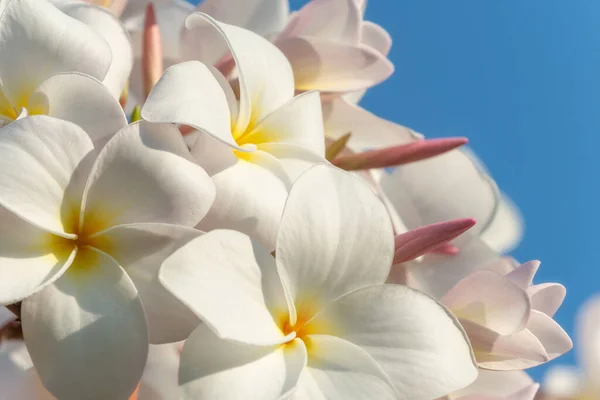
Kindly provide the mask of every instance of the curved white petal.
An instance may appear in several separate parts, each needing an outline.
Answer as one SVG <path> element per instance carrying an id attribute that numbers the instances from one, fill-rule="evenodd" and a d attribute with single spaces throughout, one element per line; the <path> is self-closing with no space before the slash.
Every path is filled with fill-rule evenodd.
<path id="1" fill-rule="evenodd" d="M 79 125 L 90 137 L 95 142 L 101 142 L 108 139 L 122 128 L 127 125 L 127 119 L 118 101 L 113 98 L 107 88 L 99 81 L 89 76 L 78 73 L 65 73 L 52 76 L 41 84 L 32 95 L 27 106 L 28 110 L 37 110 L 42 114 L 69 121 Z"/>
<path id="2" fill-rule="evenodd" d="M 172 66 L 166 70 L 164 74 L 151 91 L 142 109 L 141 114 L 144 119 L 151 122 L 174 123 L 189 125 L 212 136 L 218 140 L 239 149 L 231 133 L 231 126 L 230 113 L 225 93 L 209 69 L 202 63 L 195 61 L 191 61 Z"/>
<path id="3" fill-rule="evenodd" d="M 164 263 L 160 271 L 160 280 L 165 287 L 191 309 L 221 338 L 256 345 L 274 345 L 285 342 L 284 334 L 280 328 L 280 322 L 285 323 L 289 314 L 283 287 L 273 258 L 266 249 L 255 243 L 247 236 L 236 231 L 216 230 L 195 239 L 172 254 Z"/>
<path id="4" fill-rule="evenodd" d="M 532 310 L 530 318 L 527 325 L 527 330 L 534 334 L 542 344 L 548 355 L 550 361 L 570 351 L 573 347 L 573 343 L 569 336 L 559 324 L 550 317 L 542 312 L 534 310 Z"/>
<path id="5" fill-rule="evenodd" d="M 253 130 L 244 135 L 242 139 L 246 143 L 258 145 L 262 143 L 271 143 L 290 144 L 300 146 L 309 150 L 320 156 L 324 157 L 325 147 L 325 141 L 320 96 L 319 92 L 306 92 L 294 98 L 273 112 L 257 123 Z"/>
<path id="6" fill-rule="evenodd" d="M 461 150 L 454 150 L 444 154 L 425 160 L 405 165 L 383 175 L 380 182 L 385 194 L 394 205 L 401 218 L 410 229 L 429 224 L 460 218 L 474 218 L 478 224 L 471 230 L 472 233 L 481 232 L 493 217 L 499 200 L 499 193 L 493 180 L 481 170 L 477 163 L 465 152 Z"/>
<path id="7" fill-rule="evenodd" d="M 60 9 L 70 16 L 84 23 L 100 36 L 104 38 L 110 47 L 112 55 L 112 61 L 106 75 L 102 81 L 106 86 L 114 98 L 118 100 L 126 84 L 133 66 L 133 55 L 129 37 L 124 27 L 121 23 L 107 8 L 75 2 L 70 2 Z"/>
<path id="8" fill-rule="evenodd" d="M 217 192 L 213 206 L 207 215 L 197 227 L 202 230 L 207 231 L 215 229 L 232 229 L 240 231 L 256 239 L 270 250 L 275 249 L 275 242 L 283 209 L 291 183 L 287 173 L 280 161 L 268 153 L 259 150 L 244 155 L 244 159 L 236 159 L 234 165 L 211 176 Z M 200 159 L 198 164 L 203 165 Z"/>
<path id="9" fill-rule="evenodd" d="M 362 43 L 369 46 L 373 48 L 385 56 L 389 54 L 391 47 L 392 43 L 392 39 L 389 33 L 381 26 L 370 21 L 364 21 L 361 26 L 362 32 Z"/>
<path id="10" fill-rule="evenodd" d="M 200 325 L 185 343 L 182 353 L 179 377 L 182 400 L 193 400 L 202 398 L 213 399 L 246 399 L 250 400 L 277 399 L 294 389 L 299 376 L 306 364 L 306 349 L 302 341 L 296 340 L 284 346 L 268 347 L 247 345 L 218 338 L 206 325 Z"/>
<path id="11" fill-rule="evenodd" d="M 566 289 L 563 285 L 556 283 L 544 283 L 542 284 L 534 285 L 527 290 L 531 298 L 532 308 L 545 314 L 551 317 L 557 312 L 566 295 Z"/>
<path id="12" fill-rule="evenodd" d="M 527 293 L 504 277 L 491 271 L 477 271 L 462 280 L 443 297 L 441 301 L 458 319 L 466 319 L 472 322 L 486 327 L 502 335 L 508 335 L 524 329 L 530 316 L 531 304 Z"/>
<path id="13" fill-rule="evenodd" d="M 158 271 L 164 260 L 176 250 L 201 234 L 198 230 L 181 226 L 164 224 L 143 223 L 139 224 L 120 225 L 109 229 L 94 237 L 93 242 L 94 246 L 109 254 L 124 268 L 135 285 L 144 306 L 148 325 L 150 343 L 169 343 L 183 340 L 189 336 L 199 323 L 199 318 L 159 283 L 158 276 Z"/>
<path id="14" fill-rule="evenodd" d="M 186 21 L 186 28 L 209 34 L 216 29 L 224 40 L 226 41 L 237 66 L 240 90 L 240 107 L 238 117 L 233 130 L 240 133 L 245 132 L 251 122 L 256 122 L 280 107 L 292 98 L 294 93 L 294 78 L 291 67 L 283 54 L 272 44 L 265 39 L 250 31 L 231 25 L 218 22 L 205 14 L 195 13 L 189 16 Z"/>
<path id="15" fill-rule="evenodd" d="M 317 164 L 327 163 L 327 162 L 323 155 L 312 151 L 300 146 L 288 144 L 276 143 L 266 143 L 257 146 L 258 149 L 267 153 L 277 158 L 288 177 L 290 182 L 295 182 L 301 174 L 311 167 Z"/>
<path id="16" fill-rule="evenodd" d="M 181 135 L 176 127 L 172 125 L 139 122 L 124 128 L 111 139 L 102 150 L 96 161 L 86 186 L 82 207 L 83 219 L 83 226 L 92 233 L 120 224 L 149 222 L 160 223 L 169 223 L 187 226 L 193 226 L 205 215 L 212 204 L 215 194 L 214 186 L 205 171 L 193 162 Z"/>
<path id="17" fill-rule="evenodd" d="M 437 398 L 464 387 L 471 383 L 477 376 L 477 371 L 468 341 L 458 321 L 444 307 L 428 296 L 401 285 L 381 285 L 359 289 L 338 299 L 317 315 L 307 328 L 318 333 L 334 335 L 346 340 L 364 349 L 383 369 L 394 385 L 400 399 L 430 399 Z"/>
<path id="18" fill-rule="evenodd" d="M 280 34 L 279 38 L 284 38 L 301 36 L 306 37 L 315 37 L 337 43 L 353 45 L 358 44 L 361 36 L 362 13 L 356 0 L 316 0 L 308 3 L 292 16 L 286 27 Z"/>
<path id="19" fill-rule="evenodd" d="M 487 227 L 483 231 L 481 235 L 482 239 L 491 247 L 501 253 L 505 253 L 511 251 L 519 244 L 523 237 L 525 228 L 522 214 L 518 208 L 505 194 L 501 194 L 499 204 L 494 216 Z"/>
<path id="20" fill-rule="evenodd" d="M 325 135 L 328 139 L 336 140 L 348 133 L 352 133 L 347 146 L 355 151 L 361 151 L 393 146 L 412 142 L 420 138 L 417 133 L 408 128 L 380 118 L 360 107 L 349 103 L 343 99 L 339 98 L 334 98 L 323 101 L 323 112 Z"/>
<path id="21" fill-rule="evenodd" d="M 393 400 L 398 398 L 396 391 L 389 379 L 381 367 L 366 351 L 352 343 L 334 336 L 317 334 L 309 335 L 304 338 L 308 352 L 308 371 L 316 383 L 325 398 L 333 400 L 358 399 L 364 399 L 368 398 Z"/>
<path id="22" fill-rule="evenodd" d="M 503 398 L 511 395 L 531 386 L 535 382 L 523 371 L 496 371 L 480 370 L 477 379 L 472 384 L 465 388 L 453 393 L 453 398 L 460 398 L 460 396 L 475 395 L 480 395 L 497 396 Z"/>
<path id="23" fill-rule="evenodd" d="M 369 88 L 387 79 L 394 72 L 394 66 L 385 56 L 368 46 L 362 45 L 350 45 L 332 42 L 320 38 L 310 37 L 291 37 L 277 41 L 277 45 L 292 65 L 296 89 L 304 91 L 311 90 L 319 90 L 325 92 L 350 92 Z"/>
<path id="24" fill-rule="evenodd" d="M 47 1 L 29 0 L 4 0 L 0 6 L 1 15 L 0 20 L 0 54 L 10 54 L 10 57 L 3 57 L 0 63 L 0 77 L 4 92 L 14 106 L 26 106 L 29 95 L 45 80 L 56 73 L 76 71 L 87 74 L 100 80 L 104 79 L 112 59 L 110 47 L 105 40 L 82 23 L 64 14 Z"/>
<path id="25" fill-rule="evenodd" d="M 177 399 L 179 395 L 178 376 L 178 372 L 180 360 L 180 350 L 183 344 L 179 342 L 159 345 L 150 345 L 147 361 L 140 383 L 137 395 L 137 399 L 142 400 L 166 400 Z"/>
<path id="26" fill-rule="evenodd" d="M 384 206 L 370 188 L 358 178 L 346 172 L 327 165 L 318 165 L 305 172 L 295 183 L 290 192 L 281 221 L 276 250 L 278 266 L 298 308 L 305 302 L 317 307 L 354 289 L 371 284 L 383 283 L 389 273 L 394 248 L 391 222 Z"/>
<path id="27" fill-rule="evenodd" d="M 61 215 L 63 204 L 66 199 L 65 192 L 80 162 L 93 148 L 90 138 L 80 127 L 72 123 L 44 116 L 33 116 L 16 121 L 3 128 L 0 137 L 0 188 L 0 204 L 31 223 L 52 232 L 68 236 L 65 232 L 69 227 L 65 225 L 65 219 L 71 215 Z"/>
<path id="28" fill-rule="evenodd" d="M 491 268 L 495 263 L 501 260 L 500 256 L 486 245 L 480 238 L 467 232 L 458 238 L 459 254 L 450 255 L 430 253 L 425 255 L 421 261 L 415 261 L 405 265 L 408 275 L 408 285 L 431 295 L 436 298 L 440 298 L 445 294 L 461 280 L 476 271 Z"/>
<path id="29" fill-rule="evenodd" d="M 287 22 L 289 11 L 288 0 L 246 0 L 242 2 L 234 0 L 205 0 L 197 7 L 197 11 L 207 14 L 220 22 L 241 27 L 264 36 L 279 32 L 284 27 Z"/>
<path id="30" fill-rule="evenodd" d="M 115 262 L 105 255 L 90 249 L 82 249 L 71 268 L 56 282 L 22 303 L 23 334 L 33 361 L 46 388 L 60 399 L 100 398 L 111 399 L 127 398 L 135 389 L 142 375 L 148 350 L 148 339 L 143 308 L 133 284 L 126 274 Z"/>
<path id="31" fill-rule="evenodd" d="M 0 278 L 0 305 L 12 304 L 22 300 L 37 292 L 58 279 L 71 264 L 75 255 L 74 247 L 63 252 L 55 252 L 53 246 L 57 239 L 53 235 L 34 226 L 21 219 L 0 206 Z"/>
<path id="32" fill-rule="evenodd" d="M 512 370 L 518 370 L 528 368 L 539 365 L 548 361 L 549 356 L 540 340 L 530 331 L 526 329 L 510 335 L 501 335 L 478 324 L 474 324 L 467 320 L 460 320 L 468 334 L 479 366 L 485 369 L 505 371 Z"/>
<path id="33" fill-rule="evenodd" d="M 55 398 L 44 388 L 32 363 L 26 348 L 24 342 L 20 340 L 9 340 L 3 339 L 0 345 L 0 386 L 2 389 L 2 395 L 7 399 L 32 400 L 54 400 Z"/>
<path id="34" fill-rule="evenodd" d="M 533 283 L 533 279 L 538 270 L 541 263 L 537 260 L 533 260 L 516 266 L 513 270 L 506 274 L 506 277 L 514 283 L 521 288 L 525 290 L 529 289 Z"/>

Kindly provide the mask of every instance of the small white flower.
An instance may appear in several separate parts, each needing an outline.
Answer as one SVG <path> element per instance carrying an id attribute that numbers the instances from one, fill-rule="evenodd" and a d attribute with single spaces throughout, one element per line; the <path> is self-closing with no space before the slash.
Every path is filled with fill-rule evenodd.
<path id="1" fill-rule="evenodd" d="M 212 398 L 235 399 L 278 399 L 289 394 L 298 399 L 433 399 L 466 386 L 475 379 L 477 372 L 468 341 L 455 318 L 441 305 L 428 296 L 403 286 L 383 284 L 389 272 L 394 250 L 392 227 L 384 207 L 369 188 L 357 178 L 336 168 L 322 165 L 311 168 L 296 181 L 289 195 L 277 240 L 276 260 L 268 251 L 239 232 L 218 229 L 192 241 L 175 252 L 164 262 L 160 272 L 160 281 L 204 321 L 186 342 L 182 354 L 179 381 L 184 399 Z"/>

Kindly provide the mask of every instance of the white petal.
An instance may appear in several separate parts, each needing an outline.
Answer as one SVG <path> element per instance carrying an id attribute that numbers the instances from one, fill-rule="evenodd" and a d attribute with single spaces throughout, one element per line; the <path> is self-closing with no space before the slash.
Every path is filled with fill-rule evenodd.
<path id="1" fill-rule="evenodd" d="M 389 33 L 383 28 L 381 26 L 369 21 L 364 21 L 361 26 L 362 30 L 362 43 L 369 46 L 373 48 L 386 57 L 389 53 L 391 48 L 392 43 L 392 39 Z"/>
<path id="2" fill-rule="evenodd" d="M 563 285 L 556 283 L 545 283 L 543 284 L 535 285 L 529 288 L 528 293 L 530 295 L 533 309 L 542 312 L 551 317 L 557 312 L 566 295 L 566 289 Z"/>
<path id="3" fill-rule="evenodd" d="M 124 128 L 112 138 L 102 150 L 95 164 L 87 184 L 82 209 L 84 213 L 84 227 L 95 232 L 120 224 L 149 222 L 177 224 L 187 226 L 194 226 L 206 213 L 212 204 L 215 194 L 214 186 L 204 170 L 191 161 L 191 157 L 178 129 L 172 125 L 154 124 L 140 122 Z"/>
<path id="4" fill-rule="evenodd" d="M 253 130 L 243 136 L 241 140 L 245 142 L 254 144 L 269 143 L 291 144 L 303 147 L 323 157 L 325 141 L 320 96 L 318 92 L 307 92 L 296 97 L 273 112 L 258 123 Z"/>
<path id="5" fill-rule="evenodd" d="M 481 238 L 491 247 L 501 253 L 505 253 L 511 251 L 519 244 L 523 237 L 524 233 L 524 224 L 523 217 L 517 207 L 505 194 L 501 194 L 500 201 L 494 216 L 487 227 L 482 233 Z"/>
<path id="6" fill-rule="evenodd" d="M 307 336 L 303 339 L 309 352 L 308 365 L 308 370 L 326 399 L 335 400 L 372 398 L 377 399 L 398 399 L 397 394 L 391 382 L 380 366 L 365 350 L 345 340 L 333 336 L 316 334 Z"/>
<path id="7" fill-rule="evenodd" d="M 94 246 L 109 254 L 125 269 L 135 285 L 144 306 L 148 323 L 150 343 L 168 343 L 183 340 L 189 336 L 199 323 L 198 317 L 186 307 L 158 282 L 158 272 L 162 262 L 177 249 L 203 233 L 191 228 L 173 225 L 144 223 L 140 224 L 121 225 L 109 229 L 94 237 L 93 242 Z"/>
<path id="8" fill-rule="evenodd" d="M 530 319 L 527 325 L 527 329 L 533 333 L 543 345 L 548 355 L 550 360 L 552 360 L 564 354 L 572 349 L 573 343 L 569 336 L 559 324 L 547 315 L 539 311 L 533 310 L 531 314 Z"/>
<path id="9" fill-rule="evenodd" d="M 319 165 L 308 170 L 295 183 L 289 195 L 281 221 L 276 250 L 278 265 L 285 280 L 288 284 L 296 306 L 306 302 L 318 307 L 320 302 L 326 302 L 359 287 L 384 282 L 389 272 L 394 248 L 392 227 L 386 209 L 369 187 L 353 175 L 331 166 Z"/>
<path id="10" fill-rule="evenodd" d="M 244 133 L 251 121 L 258 121 L 281 106 L 293 97 L 294 89 L 294 78 L 291 67 L 283 54 L 270 42 L 254 33 L 238 27 L 218 22 L 203 13 L 193 13 L 186 19 L 186 28 L 209 34 L 216 29 L 227 43 L 237 66 L 240 86 L 240 108 L 237 121 L 234 125 L 234 132 Z"/>
<path id="11" fill-rule="evenodd" d="M 337 43 L 314 37 L 292 37 L 278 41 L 277 46 L 285 55 L 291 64 L 293 69 L 296 89 L 305 91 L 310 90 L 319 90 L 325 92 L 351 92 L 371 87 L 387 79 L 394 72 L 394 66 L 385 56 L 370 47 L 363 45 L 349 45 Z"/>
<path id="12" fill-rule="evenodd" d="M 470 231 L 473 233 L 482 231 L 493 217 L 499 200 L 499 194 L 496 186 L 489 176 L 482 171 L 476 161 L 471 158 L 467 153 L 461 150 L 454 150 L 430 159 L 408 164 L 395 169 L 391 174 L 384 174 L 381 179 L 381 185 L 385 193 L 393 204 L 402 219 L 410 229 L 429 224 L 460 218 L 474 218 L 478 224 Z"/>
<path id="13" fill-rule="evenodd" d="M 29 100 L 28 110 L 40 110 L 42 114 L 69 121 L 79 125 L 90 137 L 95 142 L 106 140 L 127 125 L 127 119 L 118 101 L 113 98 L 108 90 L 103 84 L 92 77 L 77 73 L 56 74 L 43 82 L 36 90 Z"/>
<path id="14" fill-rule="evenodd" d="M 275 249 L 275 242 L 283 209 L 291 183 L 286 170 L 280 161 L 268 153 L 258 150 L 243 156 L 247 159 L 236 159 L 234 165 L 212 176 L 213 181 L 217 189 L 217 196 L 213 205 L 207 216 L 198 225 L 199 229 L 207 231 L 214 229 L 232 229 L 240 231 L 255 238 L 270 250 Z M 204 165 L 200 159 L 199 165 Z"/>
<path id="15" fill-rule="evenodd" d="M 143 308 L 133 284 L 124 271 L 112 260 L 103 254 L 89 249 L 80 251 L 73 265 L 58 281 L 22 303 L 23 334 L 30 354 L 44 384 L 54 395 L 61 399 L 101 398 L 106 399 L 126 399 L 135 389 L 142 375 L 148 350 L 148 340 Z"/>
<path id="16" fill-rule="evenodd" d="M 599 376 L 600 372 L 600 296 L 594 296 L 584 304 L 578 314 L 576 323 L 577 327 L 577 339 L 578 343 L 577 352 L 578 358 L 588 376 L 593 377 Z"/>
<path id="17" fill-rule="evenodd" d="M 10 57 L 4 57 L 0 63 L 0 79 L 3 85 L 3 90 L 14 106 L 23 106 L 27 104 L 27 97 L 45 80 L 56 73 L 76 71 L 87 74 L 101 80 L 105 77 L 111 62 L 111 51 L 106 41 L 82 23 L 62 13 L 47 1 L 29 0 L 3 1 L 0 20 L 0 54 L 10 54 Z"/>
<path id="18" fill-rule="evenodd" d="M 195 239 L 172 254 L 164 263 L 160 271 L 160 280 L 166 288 L 198 315 L 219 337 L 256 345 L 273 345 L 284 342 L 284 335 L 280 328 L 279 322 L 285 323 L 288 318 L 288 309 L 283 287 L 273 257 L 267 251 L 247 236 L 235 231 L 215 230 Z"/>
<path id="19" fill-rule="evenodd" d="M 466 386 L 476 378 L 477 371 L 468 340 L 458 322 L 444 307 L 428 296 L 401 285 L 383 285 L 359 289 L 335 301 L 314 319 L 307 328 L 319 333 L 338 336 L 364 349 L 383 369 L 394 385 L 400 399 L 428 399 L 437 398 Z"/>
<path id="20" fill-rule="evenodd" d="M 362 151 L 378 148 L 394 146 L 411 142 L 419 139 L 419 135 L 415 132 L 405 127 L 380 118 L 360 107 L 350 104 L 344 100 L 339 98 L 335 98 L 323 102 L 323 111 L 325 134 L 328 139 L 336 140 L 348 133 L 352 133 L 347 146 L 356 151 Z"/>
<path id="21" fill-rule="evenodd" d="M 316 37 L 334 42 L 353 45 L 359 42 L 361 31 L 362 13 L 356 0 L 323 0 L 309 2 L 297 12 L 293 16 L 284 30 L 280 33 L 280 37 L 285 38 L 296 36 L 312 37 Z"/>
<path id="22" fill-rule="evenodd" d="M 93 148 L 92 142 L 84 131 L 75 124 L 44 116 L 34 116 L 16 121 L 3 128 L 0 138 L 0 168 L 3 172 L 0 176 L 0 203 L 24 219 L 49 231 L 64 235 L 68 226 L 63 227 L 65 218 L 69 218 L 67 210 L 62 210 L 66 190 L 79 163 Z"/>
<path id="23" fill-rule="evenodd" d="M 6 399 L 33 400 L 53 400 L 55 399 L 43 386 L 32 364 L 24 342 L 20 340 L 9 340 L 3 339 L 0 345 L 0 386 L 2 389 L 2 396 Z"/>
<path id="24" fill-rule="evenodd" d="M 534 277 L 538 270 L 540 265 L 540 261 L 535 260 L 519 265 L 505 276 L 522 289 L 527 290 L 532 285 Z"/>
<path id="25" fill-rule="evenodd" d="M 457 318 L 468 320 L 488 328 L 503 335 L 511 334 L 524 329 L 530 316 L 531 304 L 526 292 L 502 276 L 490 271 L 477 271 L 462 280 L 442 298 L 442 303 L 450 309 Z"/>
<path id="26" fill-rule="evenodd" d="M 206 325 L 200 325 L 185 343 L 182 353 L 179 378 L 182 400 L 188 400 L 204 398 L 211 399 L 243 399 L 247 400 L 278 399 L 294 388 L 302 370 L 306 364 L 306 349 L 302 341 L 296 340 L 285 346 L 267 347 L 247 345 L 218 338 Z"/>
<path id="27" fill-rule="evenodd" d="M 303 147 L 295 145 L 276 143 L 266 143 L 258 146 L 258 149 L 267 153 L 277 158 L 288 177 L 290 182 L 295 182 L 300 176 L 304 172 L 311 167 L 317 164 L 327 163 L 327 162 L 323 155 L 318 153 L 313 152 Z"/>
<path id="28" fill-rule="evenodd" d="M 63 254 L 55 253 L 52 244 L 56 238 L 51 234 L 31 225 L 0 206 L 0 278 L 0 304 L 13 304 L 39 291 L 59 278 L 72 263 L 75 252 L 70 249 Z"/>
<path id="29" fill-rule="evenodd" d="M 84 23 L 100 36 L 104 38 L 110 47 L 112 55 L 112 61 L 106 75 L 102 81 L 110 91 L 113 97 L 118 100 L 126 84 L 133 66 L 133 56 L 129 36 L 120 22 L 108 9 L 88 4 L 74 3 L 70 3 L 60 9 L 68 15 Z"/>
<path id="30" fill-rule="evenodd" d="M 440 298 L 465 277 L 478 270 L 488 269 L 502 258 L 491 249 L 478 237 L 467 233 L 458 238 L 457 245 L 460 251 L 457 255 L 426 254 L 421 262 L 413 262 L 407 265 L 409 286 L 425 292 L 436 298 Z"/>
<path id="31" fill-rule="evenodd" d="M 453 393 L 456 397 L 477 394 L 483 394 L 501 397 L 505 397 L 524 389 L 533 384 L 533 380 L 524 371 L 496 371 L 480 370 L 477 378 L 475 382 L 466 388 Z"/>
<path id="32" fill-rule="evenodd" d="M 150 345 L 149 348 L 148 358 L 140 384 L 137 398 L 140 400 L 166 400 L 177 399 L 179 395 L 178 378 L 178 373 L 180 358 L 180 349 L 184 344 L 179 342 L 160 345 Z"/>
<path id="33" fill-rule="evenodd" d="M 168 68 L 152 90 L 142 110 L 142 117 L 146 120 L 152 122 L 175 123 L 188 125 L 206 133 L 221 141 L 234 147 L 239 148 L 232 136 L 230 127 L 231 121 L 225 93 L 211 72 L 204 64 L 194 61 L 178 64 Z"/>
<path id="34" fill-rule="evenodd" d="M 205 0 L 197 7 L 197 11 L 210 15 L 216 20 L 225 23 L 241 27 L 264 36 L 274 33 L 279 32 L 286 24 L 289 12 L 288 0 L 246 0 L 243 2 L 232 0 Z"/>

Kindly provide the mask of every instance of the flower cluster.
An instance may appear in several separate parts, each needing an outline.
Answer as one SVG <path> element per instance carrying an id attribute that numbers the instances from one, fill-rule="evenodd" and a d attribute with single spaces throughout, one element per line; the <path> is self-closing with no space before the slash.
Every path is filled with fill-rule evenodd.
<path id="1" fill-rule="evenodd" d="M 0 306 L 0 367 L 0 397 L 8 399 L 112 400 L 235 399 L 463 399 L 533 400 L 539 388 L 522 370 L 556 358 L 573 347 L 570 338 L 552 318 L 566 295 L 562 284 L 532 282 L 540 262 L 519 263 L 507 255 L 522 238 L 520 213 L 465 145 L 466 138 L 425 139 L 421 134 L 374 115 L 357 104 L 367 90 L 389 78 L 395 68 L 388 58 L 392 40 L 382 27 L 364 19 L 366 0 L 313 0 L 292 13 L 286 0 L 206 0 L 196 7 L 179 0 L 0 0 Z"/>

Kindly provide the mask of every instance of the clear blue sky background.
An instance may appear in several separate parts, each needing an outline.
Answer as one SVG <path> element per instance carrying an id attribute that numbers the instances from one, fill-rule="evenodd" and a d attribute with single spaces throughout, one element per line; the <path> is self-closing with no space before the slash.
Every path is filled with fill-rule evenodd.
<path id="1" fill-rule="evenodd" d="M 567 299 L 555 318 L 573 335 L 574 316 L 580 305 L 591 295 L 600 291 L 598 256 L 600 252 L 600 199 L 598 150 L 600 143 L 600 3 L 596 0 L 568 1 L 564 0 L 369 0 L 367 18 L 385 27 L 393 37 L 394 43 L 390 57 L 397 67 L 394 76 L 368 93 L 361 105 L 384 118 L 409 126 L 429 137 L 467 136 L 473 148 L 485 162 L 499 185 L 520 207 L 526 219 L 526 237 L 514 254 L 518 260 L 540 259 L 543 263 L 536 282 L 557 281 L 568 288 Z M 574 351 L 556 361 L 560 363 L 575 363 Z M 542 377 L 545 366 L 528 371 L 538 380 Z M 300 7 L 306 0 L 291 0 L 292 9 Z"/>

